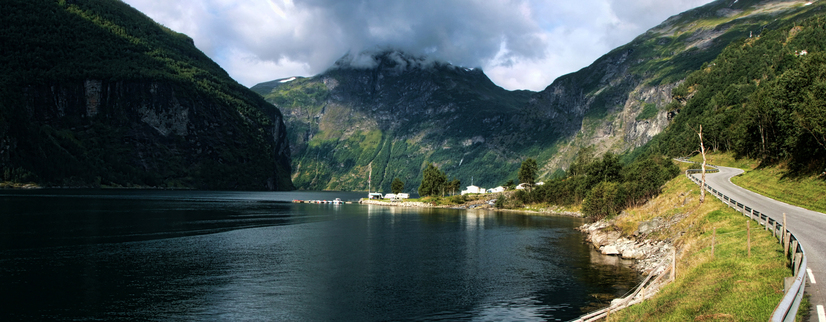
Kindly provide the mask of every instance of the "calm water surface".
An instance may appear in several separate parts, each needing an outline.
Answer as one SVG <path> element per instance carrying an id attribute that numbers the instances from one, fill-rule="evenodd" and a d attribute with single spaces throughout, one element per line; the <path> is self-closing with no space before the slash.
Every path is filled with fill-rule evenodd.
<path id="1" fill-rule="evenodd" d="M 544 217 L 485 211 L 433 209 L 410 209 L 357 205 L 291 204 L 292 199 L 358 199 L 364 193 L 136 191 L 39 190 L 35 191 L 0 191 L 0 294 L 0 320 L 270 320 L 274 321 L 501 320 L 568 320 L 625 293 L 640 280 L 637 274 L 615 259 L 594 253 L 573 228 L 581 224 L 580 218 Z"/>

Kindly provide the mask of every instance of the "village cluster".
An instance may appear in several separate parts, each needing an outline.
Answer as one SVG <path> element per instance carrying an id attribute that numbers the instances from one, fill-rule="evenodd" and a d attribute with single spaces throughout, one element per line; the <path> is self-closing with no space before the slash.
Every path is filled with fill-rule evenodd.
<path id="1" fill-rule="evenodd" d="M 481 194 L 500 193 L 509 190 L 503 186 L 499 186 L 494 188 L 488 189 L 473 185 L 471 185 L 466 187 L 466 190 L 461 190 L 461 195 L 472 194 Z M 367 194 L 369 199 L 380 199 L 401 200 L 410 198 L 408 193 L 402 193 L 394 194 L 392 193 L 384 194 L 377 192 Z M 526 183 L 521 183 L 514 188 L 517 190 L 521 190 L 526 189 Z M 534 184 L 537 186 L 544 185 L 544 182 L 538 182 Z"/>

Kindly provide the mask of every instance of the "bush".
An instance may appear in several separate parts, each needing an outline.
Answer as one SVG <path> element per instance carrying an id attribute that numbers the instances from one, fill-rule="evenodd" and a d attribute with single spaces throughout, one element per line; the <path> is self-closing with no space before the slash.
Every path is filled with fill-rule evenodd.
<path id="1" fill-rule="evenodd" d="M 507 200 L 507 198 L 505 195 L 501 195 L 496 199 L 495 204 L 494 203 L 495 208 L 499 208 L 501 209 L 505 207 L 505 204 Z"/>
<path id="2" fill-rule="evenodd" d="M 588 194 L 583 204 L 583 213 L 590 219 L 595 221 L 618 214 L 624 207 L 626 203 L 625 185 L 614 182 L 603 182 L 596 185 Z"/>
<path id="3" fill-rule="evenodd" d="M 451 203 L 456 204 L 464 204 L 467 200 L 465 195 L 455 195 L 450 198 Z"/>

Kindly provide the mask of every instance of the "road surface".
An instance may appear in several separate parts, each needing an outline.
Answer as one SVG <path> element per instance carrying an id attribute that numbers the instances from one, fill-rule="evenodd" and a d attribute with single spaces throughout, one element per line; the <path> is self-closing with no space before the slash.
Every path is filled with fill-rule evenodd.
<path id="1" fill-rule="evenodd" d="M 826 214 L 805 209 L 778 201 L 769 198 L 732 184 L 730 178 L 745 172 L 740 169 L 718 166 L 720 173 L 706 173 L 706 183 L 726 195 L 740 203 L 749 205 L 755 210 L 765 214 L 782 223 L 783 219 L 783 213 L 786 213 L 788 229 L 795 235 L 803 247 L 807 257 L 809 270 L 805 292 L 810 296 L 811 309 L 809 321 L 826 322 L 824 307 L 826 307 Z M 700 173 L 692 174 L 700 180 Z M 706 197 L 712 197 L 709 193 Z"/>

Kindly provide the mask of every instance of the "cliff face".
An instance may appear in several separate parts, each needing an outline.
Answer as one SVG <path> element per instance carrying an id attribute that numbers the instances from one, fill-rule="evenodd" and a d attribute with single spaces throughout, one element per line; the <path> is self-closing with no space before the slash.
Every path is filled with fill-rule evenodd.
<path id="1" fill-rule="evenodd" d="M 4 3 L 3 30 L 0 76 L 0 181 L 34 182 L 47 186 L 91 187 L 112 186 L 263 190 L 291 190 L 289 144 L 282 115 L 279 110 L 233 80 L 194 46 L 188 37 L 166 29 L 119 1 L 53 2 L 36 3 L 21 0 Z"/>

